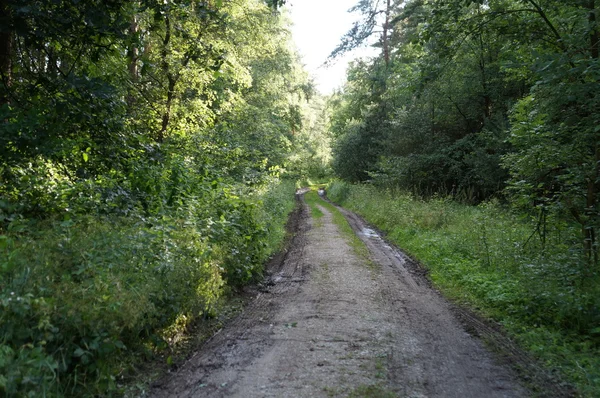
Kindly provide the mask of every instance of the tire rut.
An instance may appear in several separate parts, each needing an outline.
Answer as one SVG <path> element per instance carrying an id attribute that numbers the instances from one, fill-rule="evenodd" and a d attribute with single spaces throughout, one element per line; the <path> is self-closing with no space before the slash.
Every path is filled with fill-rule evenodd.
<path id="1" fill-rule="evenodd" d="M 517 345 L 514 341 L 510 339 L 500 325 L 479 316 L 467 308 L 448 302 L 450 310 L 468 333 L 484 341 L 489 348 L 496 353 L 497 359 L 504 364 L 517 370 L 521 379 L 531 387 L 548 397 L 573 397 L 577 394 L 572 387 L 563 383 L 550 373 L 539 366 L 536 360 Z M 425 269 L 395 246 L 384 239 L 384 234 L 369 224 L 358 215 L 332 203 L 344 215 L 352 229 L 368 248 L 372 256 L 378 259 L 384 259 L 380 264 L 389 266 L 400 275 L 402 279 L 410 288 L 415 289 L 424 286 L 427 290 L 435 292 L 441 299 L 442 295 L 433 287 Z"/>
<path id="2" fill-rule="evenodd" d="M 231 321 L 203 344 L 201 350 L 192 356 L 180 367 L 175 376 L 169 375 L 153 384 L 150 397 L 178 397 L 211 396 L 221 385 L 214 386 L 204 382 L 214 370 L 230 366 L 245 366 L 268 345 L 276 342 L 264 340 L 259 336 L 253 336 L 253 327 L 257 324 L 267 324 L 278 303 L 274 298 L 285 293 L 293 293 L 294 287 L 303 282 L 305 273 L 304 264 L 296 260 L 302 258 L 306 242 L 305 234 L 309 227 L 307 221 L 309 215 L 301 195 L 296 195 L 297 207 L 293 216 L 291 216 L 287 228 L 292 234 L 285 248 L 272 259 L 267 266 L 265 279 L 258 287 L 255 298 L 244 308 L 243 312 Z M 235 342 L 246 342 L 242 346 Z"/>

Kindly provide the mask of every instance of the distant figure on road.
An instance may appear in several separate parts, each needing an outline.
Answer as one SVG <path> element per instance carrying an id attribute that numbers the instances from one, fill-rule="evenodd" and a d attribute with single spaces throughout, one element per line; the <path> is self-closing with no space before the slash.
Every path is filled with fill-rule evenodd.
<path id="1" fill-rule="evenodd" d="M 318 191 L 318 195 L 322 197 L 324 197 L 326 193 L 325 189 L 323 188 L 319 188 Z"/>

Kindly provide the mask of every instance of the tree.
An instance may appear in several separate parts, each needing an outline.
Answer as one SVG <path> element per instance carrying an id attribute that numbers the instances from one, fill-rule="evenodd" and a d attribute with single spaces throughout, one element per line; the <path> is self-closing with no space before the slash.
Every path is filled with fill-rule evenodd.
<path id="1" fill-rule="evenodd" d="M 182 172 L 184 152 L 194 161 L 194 170 L 202 175 L 210 171 L 232 183 L 247 179 L 248 185 L 259 184 L 274 170 L 283 167 L 293 146 L 294 132 L 301 129 L 301 97 L 309 85 L 287 44 L 281 17 L 261 1 L 201 2 L 196 0 L 83 2 L 43 1 L 29 3 L 7 0 L 0 3 L 8 12 L 2 14 L 3 29 L 0 33 L 1 43 L 14 43 L 9 54 L 1 57 L 3 80 L 0 90 L 0 98 L 10 99 L 10 106 L 0 106 L 1 131 L 0 140 L 2 194 L 9 203 L 17 203 L 23 214 L 41 216 L 64 210 L 71 194 L 78 195 L 92 184 L 105 196 L 119 195 L 130 209 L 140 203 L 146 212 L 159 208 L 163 189 L 168 198 L 165 203 L 173 203 L 175 182 L 164 185 L 159 181 L 177 168 Z M 212 167 L 223 163 L 229 164 L 226 168 Z M 33 177 L 41 183 L 30 184 Z M 212 148 L 203 154 L 201 148 Z"/>
<path id="2" fill-rule="evenodd" d="M 371 176 L 374 182 L 408 187 L 422 193 L 442 192 L 449 193 L 469 192 L 469 200 L 481 200 L 497 192 L 506 176 L 503 172 L 490 173 L 489 170 L 499 170 L 500 157 L 507 149 L 503 143 L 507 121 L 506 113 L 510 103 L 516 100 L 515 84 L 522 84 L 519 78 L 514 85 L 501 70 L 502 59 L 500 54 L 503 43 L 497 32 L 479 29 L 476 22 L 483 11 L 481 6 L 416 0 L 405 3 L 391 14 L 389 25 L 393 28 L 389 37 L 390 59 L 386 61 L 386 52 L 373 62 L 368 77 L 362 80 L 363 91 L 369 88 L 376 94 L 361 104 L 358 120 L 370 121 L 363 133 L 371 137 L 373 151 L 366 174 Z M 355 84 L 349 74 L 349 81 L 344 94 L 357 102 Z"/>
<path id="3" fill-rule="evenodd" d="M 600 154 L 598 145 L 600 141 L 599 112 L 600 106 L 598 69 L 598 28 L 596 20 L 597 8 L 594 1 L 578 2 L 553 2 L 544 6 L 536 1 L 525 1 L 533 7 L 530 11 L 519 13 L 520 22 L 524 23 L 535 18 L 543 29 L 539 37 L 555 39 L 550 44 L 534 42 L 545 50 L 535 58 L 534 71 L 537 80 L 529 95 L 520 100 L 512 112 L 511 142 L 516 150 L 506 157 L 505 163 L 511 173 L 511 189 L 518 203 L 527 206 L 535 205 L 542 215 L 548 212 L 569 216 L 581 226 L 584 251 L 589 262 L 598 264 L 598 247 L 597 236 L 600 219 L 599 215 L 598 190 L 600 186 Z"/>
<path id="4" fill-rule="evenodd" d="M 8 6 L 7 1 L 5 0 L 0 2 L 0 13 L 2 20 L 0 24 L 0 75 L 4 89 L 1 91 L 5 94 L 0 97 L 0 107 L 10 101 L 7 94 L 12 83 L 12 33 L 10 21 L 11 11 Z"/>
<path id="5" fill-rule="evenodd" d="M 373 35 L 380 34 L 379 45 L 382 49 L 383 58 L 386 66 L 388 66 L 390 61 L 390 39 L 393 28 L 392 23 L 393 17 L 403 2 L 401 1 L 397 3 L 391 0 L 387 0 L 382 4 L 376 0 L 360 0 L 358 4 L 351 8 L 348 12 L 360 12 L 362 15 L 362 20 L 355 22 L 350 30 L 341 38 L 341 42 L 331 53 L 329 57 L 329 62 L 333 62 L 336 58 L 346 53 L 367 43 Z"/>
<path id="6" fill-rule="evenodd" d="M 480 1 L 412 0 L 392 14 L 389 65 L 384 54 L 371 64 L 372 68 L 358 84 L 350 78 L 344 93 L 346 104 L 359 104 L 349 117 L 347 107 L 337 108 L 332 118 L 335 128 L 344 129 L 355 138 L 346 142 L 340 133 L 340 143 L 359 142 L 357 135 L 363 140 L 377 132 L 379 148 L 367 164 L 355 164 L 376 183 L 402 186 L 425 194 L 437 192 L 452 193 L 476 202 L 500 193 L 510 172 L 509 197 L 537 215 L 551 213 L 556 217 L 569 218 L 581 226 L 584 253 L 590 262 L 597 262 L 598 195 L 600 172 L 598 162 L 599 123 L 598 80 L 599 33 L 597 19 L 597 1 L 576 1 L 500 0 Z M 352 44 L 351 38 L 364 39 L 372 29 L 372 18 L 363 25 L 359 24 L 343 43 Z M 380 77 L 384 81 L 377 96 L 364 101 L 364 92 Z M 365 128 L 370 117 L 377 114 L 377 124 L 372 130 Z M 380 75 L 374 66 L 378 63 L 386 64 L 387 75 Z M 375 113 L 374 109 L 386 107 L 394 111 Z M 345 118 L 353 123 L 338 123 Z M 360 2 L 367 10 L 369 2 Z"/>

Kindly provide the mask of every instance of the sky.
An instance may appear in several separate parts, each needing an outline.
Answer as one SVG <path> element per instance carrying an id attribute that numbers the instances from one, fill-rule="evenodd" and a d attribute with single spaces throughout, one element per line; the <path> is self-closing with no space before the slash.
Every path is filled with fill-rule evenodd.
<path id="1" fill-rule="evenodd" d="M 355 13 L 351 14 L 346 12 L 359 1 L 357 0 L 288 0 L 287 5 L 293 23 L 292 32 L 294 40 L 308 71 L 314 78 L 318 90 L 323 94 L 330 94 L 337 88 L 344 84 L 347 66 L 350 61 L 359 57 L 376 55 L 377 51 L 369 47 L 359 49 L 347 54 L 336 61 L 334 65 L 327 67 L 322 65 L 328 56 L 340 42 L 341 37 L 352 27 L 353 22 L 360 19 L 360 15 Z"/>

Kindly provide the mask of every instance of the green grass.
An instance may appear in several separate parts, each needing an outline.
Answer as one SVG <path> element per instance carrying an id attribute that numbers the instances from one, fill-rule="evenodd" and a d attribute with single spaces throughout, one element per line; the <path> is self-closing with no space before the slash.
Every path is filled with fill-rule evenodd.
<path id="1" fill-rule="evenodd" d="M 353 390 L 348 396 L 350 398 L 394 398 L 398 396 L 385 388 L 379 385 L 373 384 L 371 385 L 362 385 Z"/>
<path id="2" fill-rule="evenodd" d="M 296 187 L 297 189 L 304 188 L 310 188 L 314 190 L 318 189 L 319 187 L 323 187 L 327 186 L 330 182 L 331 180 L 330 178 L 326 178 L 322 179 L 311 177 L 305 177 L 307 178 L 298 179 L 296 182 Z"/>
<path id="3" fill-rule="evenodd" d="M 557 371 L 577 387 L 582 396 L 600 396 L 600 281 L 597 271 L 589 268 L 582 262 L 578 245 L 578 229 L 558 220 L 551 220 L 544 247 L 538 235 L 532 235 L 535 223 L 495 203 L 487 203 L 477 206 L 462 205 L 446 198 L 439 198 L 423 201 L 401 192 L 383 192 L 367 186 L 355 186 L 336 181 L 328 189 L 328 197 L 356 212 L 386 233 L 388 238 L 429 269 L 431 279 L 446 295 L 459 302 L 467 304 L 484 314 L 501 322 L 520 344 L 536 356 L 546 367 Z"/>
<path id="4" fill-rule="evenodd" d="M 320 221 L 324 215 L 320 207 L 322 201 L 314 191 L 311 191 L 306 193 L 304 197 L 306 202 L 309 206 L 310 211 L 312 216 L 317 222 L 317 226 L 321 225 Z"/>
<path id="5" fill-rule="evenodd" d="M 265 228 L 268 233 L 264 235 L 265 249 L 265 257 L 277 252 L 281 247 L 287 232 L 285 226 L 289 215 L 292 211 L 296 203 L 294 197 L 295 183 L 291 180 L 284 180 L 279 183 L 267 185 L 263 191 L 257 193 L 256 197 L 251 198 L 257 203 L 258 213 L 255 217 Z"/>
<path id="6" fill-rule="evenodd" d="M 344 216 L 335 206 L 321 198 L 313 189 L 305 194 L 305 200 L 311 210 L 312 216 L 319 220 L 323 217 L 323 213 L 318 206 L 324 208 L 332 214 L 332 221 L 337 226 L 341 233 L 348 242 L 356 254 L 365 261 L 368 266 L 374 267 L 374 263 L 370 260 L 370 252 L 362 240 L 355 234 L 347 220 Z"/>

